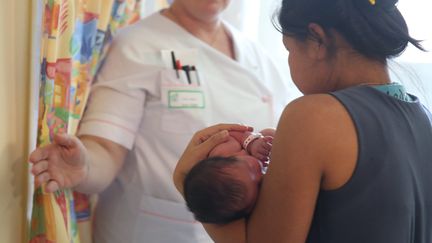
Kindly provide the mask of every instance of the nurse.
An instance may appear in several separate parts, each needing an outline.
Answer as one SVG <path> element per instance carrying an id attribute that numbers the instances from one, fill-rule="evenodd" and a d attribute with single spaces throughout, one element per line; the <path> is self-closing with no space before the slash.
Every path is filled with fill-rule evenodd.
<path id="1" fill-rule="evenodd" d="M 95 210 L 94 235 L 96 243 L 136 243 L 141 242 L 174 243 L 197 243 L 212 242 L 201 225 L 186 208 L 183 198 L 172 183 L 172 176 L 176 163 L 195 131 L 220 122 L 248 123 L 258 130 L 268 127 L 274 127 L 283 108 L 288 102 L 288 89 L 269 57 L 231 26 L 221 20 L 221 12 L 229 5 L 230 0 L 175 0 L 170 8 L 154 14 L 132 26 L 123 29 L 115 39 L 102 69 L 93 88 L 88 106 L 81 123 L 78 137 L 63 135 L 55 136 L 54 143 L 34 151 L 29 159 L 33 164 L 32 171 L 38 183 L 48 182 L 47 189 L 52 192 L 60 188 L 72 188 L 85 193 L 99 193 L 99 200 Z M 246 130 L 245 126 L 234 126 L 234 130 Z"/>

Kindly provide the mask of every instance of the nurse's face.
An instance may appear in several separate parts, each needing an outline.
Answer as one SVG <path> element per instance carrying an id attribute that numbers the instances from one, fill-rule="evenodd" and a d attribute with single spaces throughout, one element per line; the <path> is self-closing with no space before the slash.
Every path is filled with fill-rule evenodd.
<path id="1" fill-rule="evenodd" d="M 226 9 L 230 2 L 230 0 L 175 0 L 173 4 L 179 5 L 177 6 L 180 7 L 190 15 L 204 22 L 209 21 L 213 21 L 219 18 L 220 14 Z"/>

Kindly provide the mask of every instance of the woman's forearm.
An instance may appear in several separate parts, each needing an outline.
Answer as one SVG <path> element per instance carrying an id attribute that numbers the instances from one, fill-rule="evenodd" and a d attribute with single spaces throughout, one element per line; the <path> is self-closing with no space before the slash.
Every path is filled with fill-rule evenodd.
<path id="1" fill-rule="evenodd" d="M 215 243 L 247 243 L 246 236 L 246 219 L 240 219 L 225 225 L 203 224 L 205 229 Z"/>
<path id="2" fill-rule="evenodd" d="M 74 188 L 75 190 L 83 193 L 92 194 L 99 193 L 109 186 L 116 176 L 123 165 L 127 153 L 127 149 L 119 145 L 104 139 L 91 136 L 84 136 L 80 138 L 87 150 L 88 154 L 86 163 L 87 169 L 87 174 L 84 180 L 79 185 Z"/>

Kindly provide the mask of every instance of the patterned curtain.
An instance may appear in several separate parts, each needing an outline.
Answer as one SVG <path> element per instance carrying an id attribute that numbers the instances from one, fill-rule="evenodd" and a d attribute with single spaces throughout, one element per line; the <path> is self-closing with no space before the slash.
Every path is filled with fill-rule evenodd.
<path id="1" fill-rule="evenodd" d="M 72 135 L 76 132 L 80 118 L 83 113 L 91 83 L 101 63 L 114 33 L 123 26 L 133 23 L 139 19 L 141 10 L 140 4 L 141 0 L 43 0 L 43 32 L 41 44 L 41 75 L 39 89 L 39 109 L 37 146 L 43 146 L 50 143 L 54 134 L 60 132 L 66 132 Z M 80 243 L 77 221 L 90 219 L 90 205 L 87 196 L 67 190 L 61 190 L 55 193 L 45 193 L 44 186 L 35 189 L 33 196 L 33 206 L 30 233 L 30 243 Z"/>

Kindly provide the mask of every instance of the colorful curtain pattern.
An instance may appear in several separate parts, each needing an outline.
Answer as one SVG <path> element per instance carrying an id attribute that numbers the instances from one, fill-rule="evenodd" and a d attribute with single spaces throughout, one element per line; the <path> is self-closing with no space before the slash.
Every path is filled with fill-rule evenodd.
<path id="1" fill-rule="evenodd" d="M 54 134 L 61 132 L 72 134 L 76 132 L 80 118 L 83 113 L 91 84 L 105 54 L 113 35 L 117 29 L 136 21 L 140 18 L 141 6 L 141 0 L 43 0 L 43 32 L 41 50 L 41 74 L 39 94 L 39 109 L 37 146 L 43 146 L 50 143 Z M 30 233 L 30 243 L 80 243 L 77 227 L 77 221 L 90 219 L 90 206 L 87 196 L 67 190 L 61 190 L 55 193 L 45 193 L 43 186 L 36 189 L 33 196 L 33 206 Z"/>

